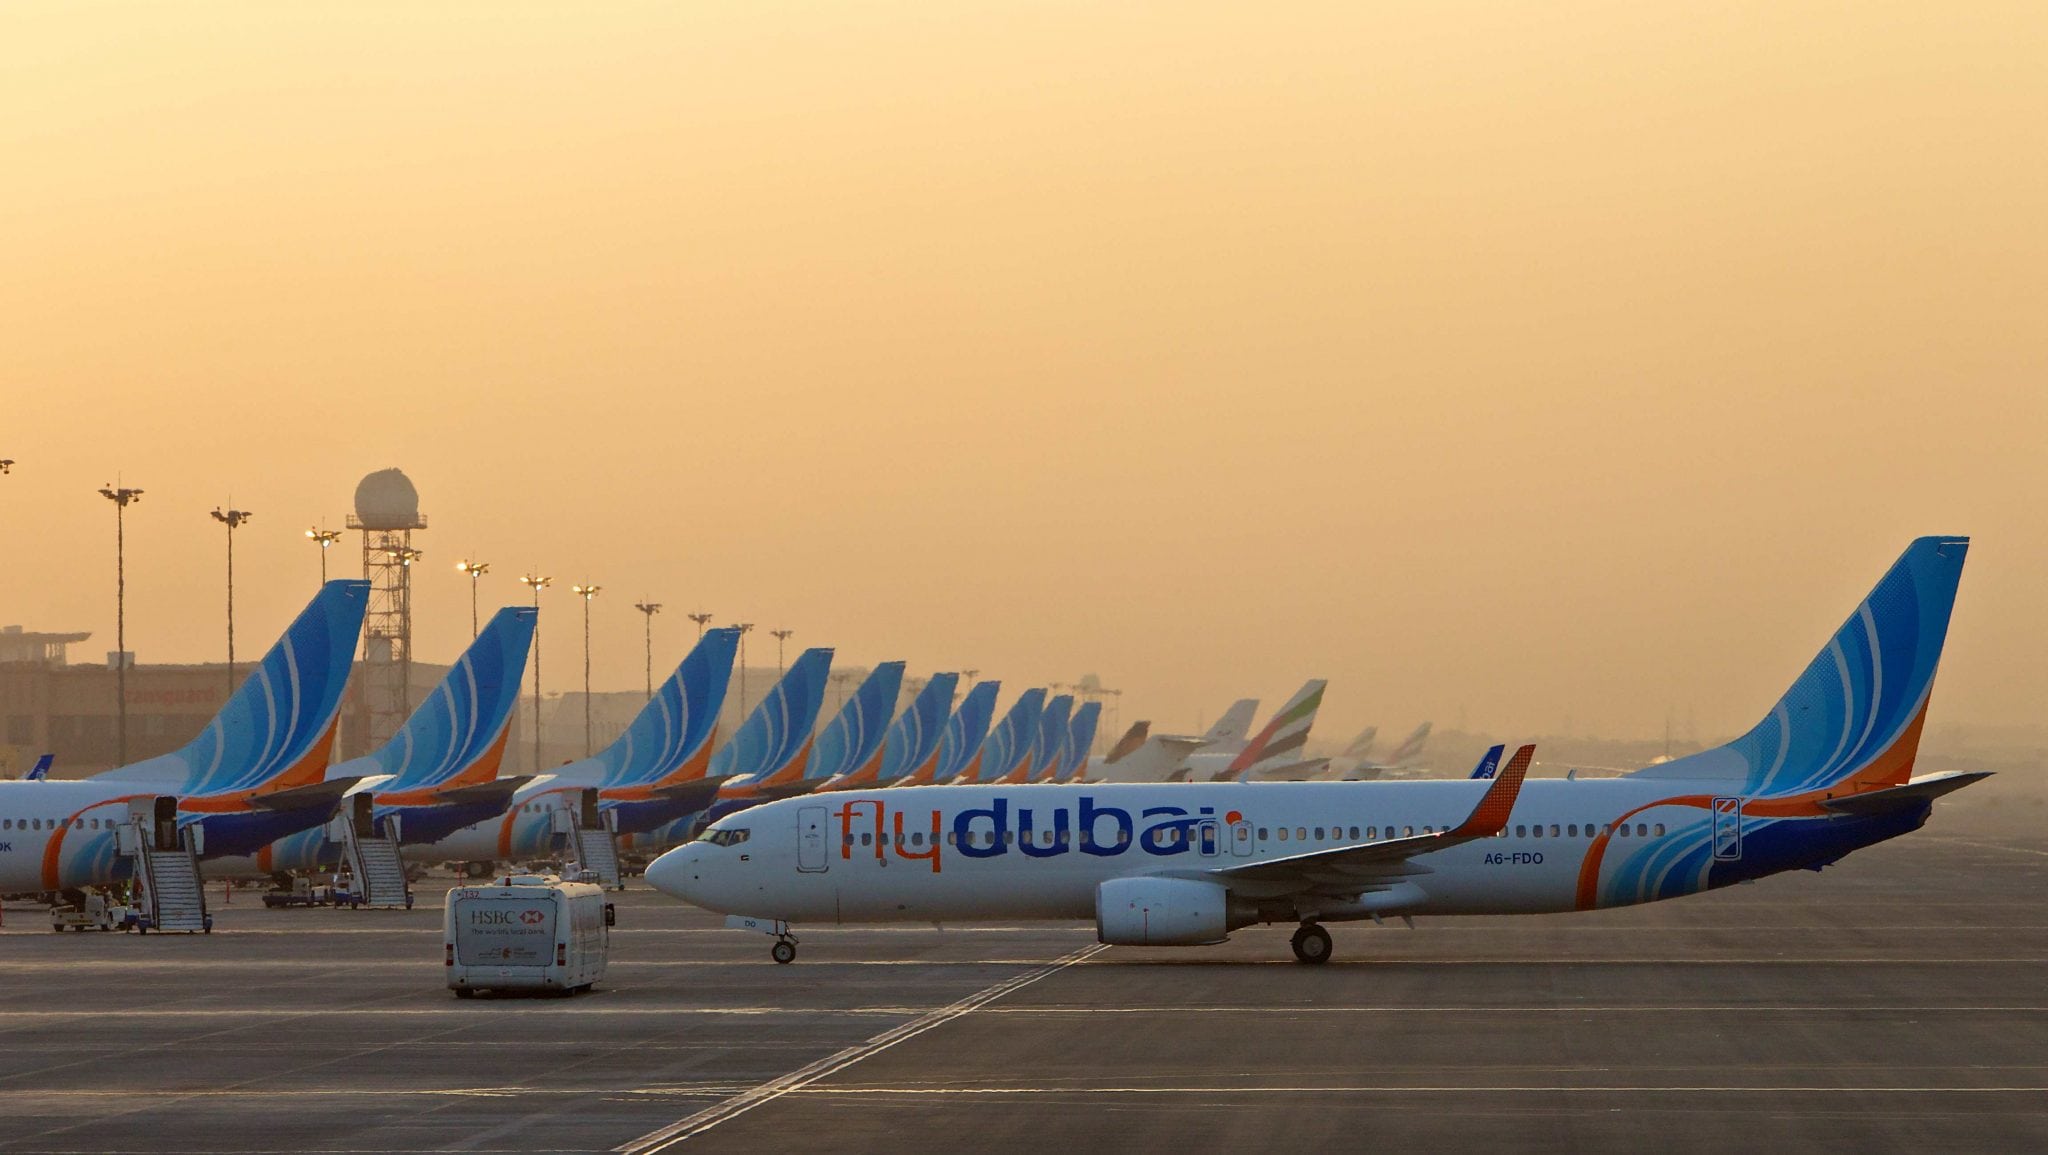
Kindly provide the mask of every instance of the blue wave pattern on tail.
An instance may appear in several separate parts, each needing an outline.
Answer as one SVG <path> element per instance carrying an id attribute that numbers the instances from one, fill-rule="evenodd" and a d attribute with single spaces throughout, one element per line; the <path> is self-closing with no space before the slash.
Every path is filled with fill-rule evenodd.
<path id="1" fill-rule="evenodd" d="M 1848 779 L 1888 753 L 1920 720 L 1930 695 L 1968 547 L 1967 537 L 1926 537 L 1913 542 L 1769 712 L 1752 730 L 1727 745 L 1637 772 L 1638 776 L 1675 779 L 1741 778 L 1744 795 L 1786 795 L 1821 789 Z"/>
<path id="2" fill-rule="evenodd" d="M 992 730 L 983 745 L 981 766 L 977 778 L 981 781 L 989 781 L 1008 773 L 1021 761 L 1030 757 L 1037 733 L 1037 720 L 1044 707 L 1046 690 L 1042 688 L 1032 688 L 1021 695 L 1001 721 Z"/>
<path id="3" fill-rule="evenodd" d="M 673 673 L 656 688 L 655 694 L 620 736 L 591 759 L 601 770 L 600 787 L 653 784 L 685 764 L 711 742 L 727 691 L 740 637 L 739 629 L 728 627 L 707 630 Z"/>
<path id="4" fill-rule="evenodd" d="M 1068 728 L 1056 779 L 1062 782 L 1071 780 L 1086 764 L 1096 738 L 1102 706 L 1099 701 L 1091 701 L 1084 704 L 1075 712 Z"/>
<path id="5" fill-rule="evenodd" d="M 801 654 L 778 683 L 743 722 L 736 736 L 712 758 L 711 776 L 733 776 L 741 784 L 776 773 L 802 752 L 809 740 L 824 698 L 834 651 L 829 648 L 811 648 Z"/>
<path id="6" fill-rule="evenodd" d="M 900 691 L 906 662 L 896 661 L 878 664 L 819 736 L 804 775 L 806 779 L 824 780 L 852 771 L 866 764 L 879 749 L 890 728 L 891 716 Z"/>
<path id="7" fill-rule="evenodd" d="M 886 737 L 880 779 L 886 783 L 902 776 L 929 759 L 946 733 L 947 723 L 959 677 L 958 673 L 940 673 L 933 675 L 891 727 Z"/>
<path id="8" fill-rule="evenodd" d="M 1069 695 L 1060 695 L 1049 700 L 1040 715 L 1030 776 L 1031 781 L 1049 780 L 1056 774 L 1063 760 L 1074 699 Z"/>
<path id="9" fill-rule="evenodd" d="M 395 776 L 377 787 L 381 792 L 431 787 L 446 782 L 485 756 L 511 722 L 539 612 L 531 607 L 507 607 L 497 611 L 439 684 L 406 721 L 392 740 L 369 755 L 380 773 Z"/>
<path id="10" fill-rule="evenodd" d="M 975 683 L 949 720 L 941 742 L 939 762 L 933 779 L 940 783 L 949 782 L 966 770 L 985 742 L 993 717 L 995 702 L 1000 690 L 1000 681 L 989 680 Z"/>
<path id="11" fill-rule="evenodd" d="M 101 775 L 113 779 L 133 778 L 163 783 L 169 790 L 183 794 L 223 793 L 258 788 L 299 765 L 327 737 L 338 713 L 367 606 L 369 583 L 360 579 L 327 582 L 239 686 L 222 710 L 196 738 L 179 750 Z"/>

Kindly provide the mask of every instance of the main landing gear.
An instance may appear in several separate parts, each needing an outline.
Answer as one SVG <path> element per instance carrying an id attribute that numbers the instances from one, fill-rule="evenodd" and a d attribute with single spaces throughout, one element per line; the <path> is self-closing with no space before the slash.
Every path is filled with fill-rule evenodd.
<path id="1" fill-rule="evenodd" d="M 1302 924 L 1293 936 L 1291 944 L 1294 954 L 1298 961 L 1305 964 L 1318 965 L 1326 963 L 1331 956 L 1333 945 L 1330 935 L 1316 923 L 1308 922 Z"/>
<path id="2" fill-rule="evenodd" d="M 785 934 L 777 939 L 771 947 L 771 958 L 778 964 L 789 964 L 795 960 L 797 941 L 793 935 Z"/>

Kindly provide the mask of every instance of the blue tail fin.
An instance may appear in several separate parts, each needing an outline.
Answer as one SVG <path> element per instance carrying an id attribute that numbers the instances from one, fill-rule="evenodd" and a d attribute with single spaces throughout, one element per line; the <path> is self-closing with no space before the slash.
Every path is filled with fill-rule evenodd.
<path id="1" fill-rule="evenodd" d="M 958 673 L 938 673 L 932 677 L 891 727 L 885 742 L 883 763 L 879 775 L 880 780 L 887 782 L 902 777 L 931 759 L 936 752 L 944 735 L 959 677 Z"/>
<path id="2" fill-rule="evenodd" d="M 879 663 L 819 735 L 804 775 L 806 779 L 829 779 L 861 768 L 877 755 L 888 732 L 906 665 L 904 661 Z"/>
<path id="3" fill-rule="evenodd" d="M 1728 744 L 1636 772 L 1636 776 L 1672 779 L 1723 779 L 1741 782 L 1740 792 L 1751 795 L 1790 795 L 1903 784 L 1910 776 L 1968 545 L 1967 537 L 1928 537 L 1915 540 L 1765 717 L 1745 735 Z"/>
<path id="4" fill-rule="evenodd" d="M 1040 716 L 1028 781 L 1050 781 L 1055 778 L 1064 759 L 1070 720 L 1074 699 L 1069 695 L 1060 695 L 1049 700 Z"/>
<path id="5" fill-rule="evenodd" d="M 24 776 L 24 780 L 38 781 L 46 780 L 54 761 L 54 756 L 51 752 L 40 755 L 34 765 Z"/>
<path id="6" fill-rule="evenodd" d="M 1469 777 L 1474 780 L 1489 779 L 1494 777 L 1504 752 L 1504 745 L 1496 745 L 1489 748 L 1478 762 Z"/>
<path id="7" fill-rule="evenodd" d="M 725 787 L 734 791 L 780 783 L 782 777 L 801 777 L 802 765 L 810 750 L 814 726 L 823 702 L 834 651 L 828 647 L 806 649 L 773 688 L 742 723 L 735 737 L 712 757 L 711 775 L 734 778 Z"/>
<path id="8" fill-rule="evenodd" d="M 996 782 L 1015 777 L 1031 757 L 1037 734 L 1037 720 L 1045 705 L 1046 690 L 1040 687 L 1025 691 L 984 741 L 976 781 Z"/>
<path id="9" fill-rule="evenodd" d="M 494 614 L 432 693 L 428 695 L 391 740 L 369 756 L 380 772 L 394 777 L 376 788 L 381 792 L 466 784 L 494 779 L 521 683 L 539 611 L 531 607 L 506 607 Z"/>
<path id="10" fill-rule="evenodd" d="M 1056 779 L 1063 782 L 1073 779 L 1086 765 L 1095 739 L 1102 707 L 1100 701 L 1089 701 L 1076 711 L 1068 728 L 1063 756 Z"/>
<path id="11" fill-rule="evenodd" d="M 620 736 L 593 759 L 603 768 L 602 786 L 658 785 L 666 780 L 701 776 L 708 766 L 709 750 L 730 680 L 741 631 L 728 627 L 708 630 Z"/>
<path id="12" fill-rule="evenodd" d="M 99 777 L 159 783 L 170 792 L 189 794 L 288 789 L 320 782 L 326 771 L 339 709 L 367 607 L 369 583 L 361 580 L 328 581 L 239 686 L 224 707 L 199 736 L 178 751 L 109 771 Z"/>
<path id="13" fill-rule="evenodd" d="M 995 701 L 1001 686 L 1000 681 L 990 680 L 975 683 L 948 722 L 939 750 L 937 766 L 931 780 L 941 783 L 949 782 L 968 770 L 984 745 L 993 718 Z"/>

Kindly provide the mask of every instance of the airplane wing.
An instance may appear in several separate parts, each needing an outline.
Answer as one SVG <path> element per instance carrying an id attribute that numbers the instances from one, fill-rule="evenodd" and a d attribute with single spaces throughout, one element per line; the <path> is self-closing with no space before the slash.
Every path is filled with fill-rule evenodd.
<path id="1" fill-rule="evenodd" d="M 1258 884 L 1270 896 L 1306 892 L 1347 895 L 1383 888 L 1407 877 L 1428 872 L 1428 868 L 1410 863 L 1415 857 L 1479 839 L 1494 837 L 1504 830 L 1533 755 L 1534 745 L 1523 745 L 1499 773 L 1469 816 L 1455 828 L 1435 832 L 1354 844 L 1218 868 L 1204 873 L 1214 878 Z"/>

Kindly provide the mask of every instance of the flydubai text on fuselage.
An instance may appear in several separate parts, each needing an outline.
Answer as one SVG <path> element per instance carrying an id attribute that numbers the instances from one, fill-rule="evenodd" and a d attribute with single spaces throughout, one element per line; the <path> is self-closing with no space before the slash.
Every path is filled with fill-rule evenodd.
<path id="1" fill-rule="evenodd" d="M 666 892 L 721 912 L 777 921 L 1095 917 L 1102 942 L 1166 945 L 1218 942 L 1234 929 L 1262 921 L 1300 921 L 1294 951 L 1304 962 L 1326 961 L 1331 941 L 1319 922 L 1393 915 L 1533 913 L 1591 909 L 1674 897 L 1799 867 L 1817 868 L 1923 824 L 1935 798 L 1984 775 L 1911 773 L 1967 544 L 1963 538 L 1917 540 L 1763 719 L 1737 741 L 1617 779 L 1523 781 L 1534 748 L 1523 746 L 1493 780 L 927 787 L 780 802 L 732 816 L 649 866 L 648 881 Z M 777 944 L 778 962 L 794 956 L 787 941 Z"/>

